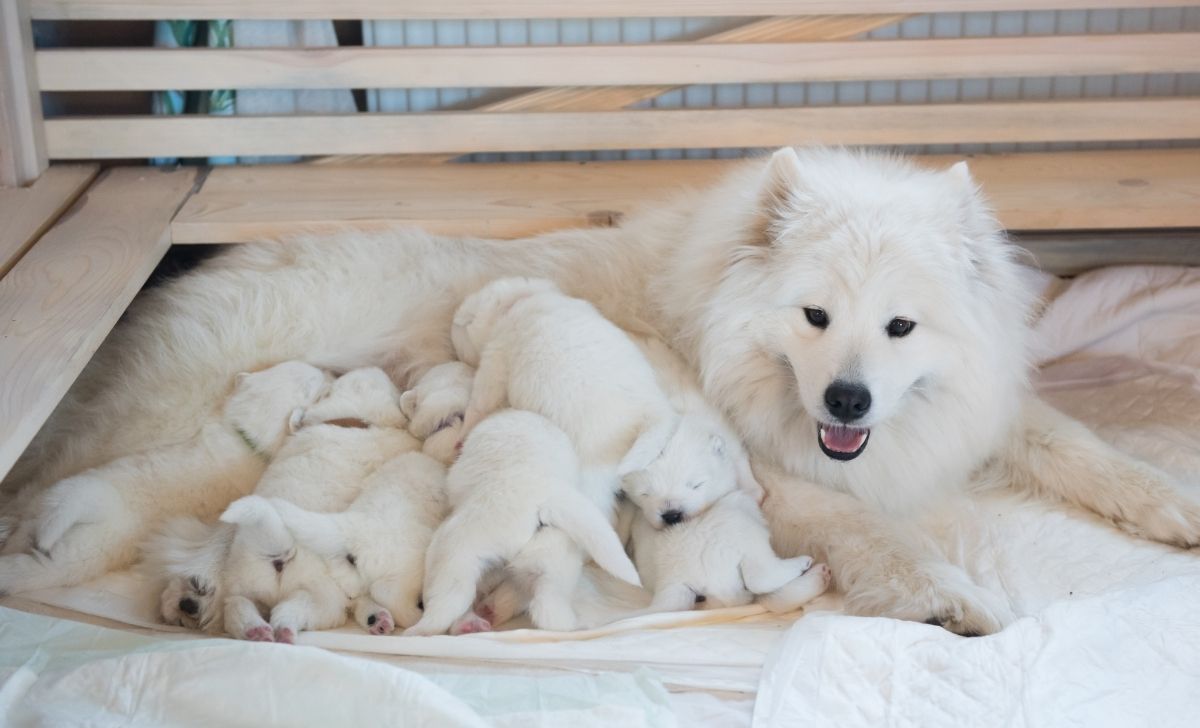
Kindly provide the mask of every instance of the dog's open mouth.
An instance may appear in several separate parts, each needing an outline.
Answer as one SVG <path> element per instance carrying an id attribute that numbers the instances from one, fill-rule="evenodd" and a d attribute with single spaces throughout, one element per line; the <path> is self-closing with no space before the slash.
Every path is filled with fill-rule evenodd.
<path id="1" fill-rule="evenodd" d="M 841 425 L 829 425 L 818 422 L 818 442 L 825 455 L 835 460 L 844 461 L 852 460 L 863 452 L 869 439 L 870 433 L 869 428 L 858 428 Z"/>

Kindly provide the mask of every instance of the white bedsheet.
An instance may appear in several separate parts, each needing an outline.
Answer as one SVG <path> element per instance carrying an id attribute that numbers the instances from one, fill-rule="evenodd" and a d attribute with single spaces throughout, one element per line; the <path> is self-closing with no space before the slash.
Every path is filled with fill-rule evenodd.
<path id="1" fill-rule="evenodd" d="M 1200 624 L 1194 606 L 1200 585 L 1200 556 L 1128 538 L 1088 515 L 1004 495 L 992 495 L 958 502 L 956 526 L 938 536 L 941 547 L 980 580 L 1008 592 L 1024 619 L 991 638 L 963 639 L 926 625 L 850 617 L 837 613 L 837 596 L 823 597 L 800 619 L 765 616 L 756 608 L 650 617 L 571 636 L 524 630 L 449 638 L 374 637 L 352 628 L 300 635 L 300 644 L 367 654 L 375 661 L 430 677 L 458 675 L 445 689 L 462 702 L 472 689 L 499 681 L 570 677 L 586 683 L 623 676 L 621 691 L 595 693 L 587 711 L 602 711 L 663 685 L 680 724 L 747 725 L 752 717 L 757 725 L 823 724 L 856 725 L 1183 725 L 1200 715 Z M 1121 268 L 1083 276 L 1061 290 L 1047 307 L 1038 326 L 1039 387 L 1056 405 L 1093 425 L 1116 445 L 1159 464 L 1200 490 L 1200 271 L 1174 268 Z M 135 574 L 115 574 L 88 585 L 32 595 L 42 602 L 154 629 L 154 597 Z M 282 696 L 291 684 L 262 667 L 258 654 L 287 654 L 287 646 L 265 645 L 220 667 L 235 682 L 238 675 Z M 643 711 L 648 725 L 671 725 L 670 715 Z M 405 672 L 388 675 L 389 684 L 411 684 Z M 10 649 L 0 632 L 0 657 Z M 159 661 L 184 660 L 167 652 Z"/>

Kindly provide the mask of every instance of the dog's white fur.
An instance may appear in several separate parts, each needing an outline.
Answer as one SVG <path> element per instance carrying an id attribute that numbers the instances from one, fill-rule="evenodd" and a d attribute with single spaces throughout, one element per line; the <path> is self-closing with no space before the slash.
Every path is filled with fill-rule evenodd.
<path id="1" fill-rule="evenodd" d="M 160 603 L 163 619 L 169 623 L 196 626 L 246 639 L 290 642 L 300 630 L 338 626 L 344 621 L 348 595 L 339 588 L 322 557 L 298 546 L 274 509 L 256 509 L 239 500 L 225 509 L 219 524 L 171 523 L 146 548 L 153 570 L 166 580 Z M 374 367 L 351 371 L 335 380 L 324 398 L 294 415 L 300 428 L 285 441 L 253 491 L 262 498 L 283 498 L 312 511 L 341 512 L 358 496 L 368 475 L 392 457 L 419 449 L 419 443 L 404 429 L 407 421 L 399 407 L 400 394 L 384 372 Z M 328 422 L 345 418 L 361 419 L 368 427 L 346 427 Z M 190 600 L 196 610 L 184 609 L 184 600 Z"/>
<path id="2" fill-rule="evenodd" d="M 307 510 L 288 500 L 251 495 L 238 501 L 244 509 L 273 509 L 300 547 L 309 549 L 329 562 L 330 572 L 344 592 L 356 600 L 355 619 L 373 634 L 389 634 L 395 627 L 408 628 L 421 619 L 421 600 L 426 554 L 434 532 L 446 515 L 445 466 L 426 454 L 414 452 L 401 455 L 383 464 L 366 480 L 361 493 L 343 513 L 323 513 Z"/>
<path id="3" fill-rule="evenodd" d="M 513 275 L 550 277 L 567 294 L 583 297 L 624 329 L 659 332 L 699 373 L 707 396 L 730 416 L 755 458 L 755 472 L 768 488 L 765 512 L 781 547 L 828 560 L 853 612 L 940 621 L 959 631 L 991 631 L 1002 625 L 1006 615 L 962 572 L 922 545 L 912 505 L 946 490 L 992 482 L 1079 504 L 1142 536 L 1185 547 L 1200 543 L 1200 509 L 1159 472 L 1125 458 L 1068 419 L 1039 402 L 1026 383 L 1025 339 L 1028 298 L 1020 287 L 1010 250 L 965 169 L 926 171 L 894 158 L 818 148 L 748 162 L 720 184 L 630 218 L 619 228 L 562 231 L 523 241 L 439 239 L 414 231 L 373 235 L 357 233 L 232 247 L 197 270 L 140 298 L 5 482 L 7 488 L 48 483 L 140 450 L 192 438 L 207 422 L 232 373 L 290 358 L 338 369 L 374 364 L 386 367 L 400 383 L 454 356 L 445 332 L 460 301 L 487 281 Z M 815 443 L 821 392 L 830 378 L 851 369 L 877 394 L 870 441 L 862 455 L 847 463 L 833 462 Z M 918 325 L 906 339 L 890 339 L 881 334 L 890 316 L 913 316 Z M 824 305 L 833 322 L 823 333 L 808 324 L 799 306 Z"/>
<path id="4" fill-rule="evenodd" d="M 457 445 L 461 441 L 463 420 L 468 403 L 476 369 L 466 364 L 455 361 L 434 366 L 421 376 L 414 386 L 402 394 L 401 406 L 409 421 L 409 432 L 422 441 L 422 452 L 447 465 L 451 464 L 457 455 Z"/>
<path id="5" fill-rule="evenodd" d="M 290 361 L 256 373 L 238 374 L 217 421 L 207 423 L 199 433 L 185 442 L 130 455 L 64 479 L 44 491 L 30 494 L 18 528 L 5 546 L 6 555 L 0 557 L 0 592 L 19 592 L 79 582 L 134 563 L 142 541 L 168 518 L 187 514 L 214 519 L 229 502 L 249 490 L 286 437 L 295 411 L 311 404 L 329 388 L 329 375 L 305 363 Z"/>
<path id="6" fill-rule="evenodd" d="M 530 616 L 535 626 L 555 630 L 573 630 L 576 618 L 570 601 L 583 566 L 584 552 L 615 576 L 637 586 L 639 579 L 608 519 L 582 491 L 580 462 L 567 435 L 546 418 L 528 411 L 504 410 L 485 418 L 465 439 L 460 456 L 448 472 L 446 491 L 452 513 L 435 533 L 427 555 L 423 617 L 404 634 L 427 635 L 444 633 L 472 608 L 481 578 L 492 566 L 505 565 L 508 577 L 531 581 Z"/>

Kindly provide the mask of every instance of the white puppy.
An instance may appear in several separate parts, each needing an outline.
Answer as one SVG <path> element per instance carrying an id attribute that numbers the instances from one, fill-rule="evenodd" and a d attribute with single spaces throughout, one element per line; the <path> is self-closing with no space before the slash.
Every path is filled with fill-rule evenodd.
<path id="1" fill-rule="evenodd" d="M 165 621 L 225 631 L 238 638 L 290 642 L 298 631 L 336 626 L 344 621 L 347 596 L 330 576 L 325 559 L 298 547 L 274 510 L 247 508 L 237 502 L 222 515 L 222 525 L 173 524 L 146 550 L 156 555 L 157 569 L 168 580 L 160 603 Z M 380 369 L 369 368 L 352 371 L 335 380 L 327 396 L 294 418 L 301 428 L 286 441 L 254 491 L 258 496 L 284 498 L 307 509 L 328 512 L 342 511 L 357 497 L 367 476 L 383 463 L 400 454 L 418 449 L 418 442 L 403 429 L 407 422 L 399 407 L 399 392 Z"/>
<path id="2" fill-rule="evenodd" d="M 288 500 L 250 495 L 234 504 L 246 510 L 267 509 L 275 511 L 298 544 L 318 554 L 328 561 L 331 574 L 345 593 L 355 598 L 355 619 L 373 634 L 388 634 L 397 626 L 406 628 L 416 623 L 422 614 L 420 605 L 426 554 L 434 532 L 445 516 L 445 467 L 424 453 L 404 453 L 379 467 L 365 482 L 363 491 L 344 513 L 322 513 L 306 510 Z"/>
<path id="3" fill-rule="evenodd" d="M 422 452 L 449 466 L 457 455 L 457 446 L 462 438 L 462 425 L 475 374 L 474 368 L 464 363 L 455 361 L 436 365 L 423 374 L 414 386 L 401 396 L 401 408 L 409 419 L 409 432 L 423 442 Z"/>
<path id="4" fill-rule="evenodd" d="M 444 633 L 472 607 L 481 576 L 493 565 L 507 563 L 509 576 L 528 582 L 531 593 L 529 612 L 536 627 L 566 631 L 576 626 L 571 597 L 582 568 L 583 550 L 612 575 L 638 585 L 637 575 L 607 518 L 579 489 L 580 463 L 566 435 L 546 418 L 530 412 L 507 410 L 488 417 L 466 438 L 459 458 L 448 472 L 446 492 L 453 512 L 434 535 L 427 557 L 423 618 L 405 634 L 424 635 Z"/>
<path id="5" fill-rule="evenodd" d="M 238 374 L 218 420 L 205 425 L 197 436 L 185 442 L 124 457 L 60 481 L 38 495 L 27 500 L 17 529 L 5 545 L 5 556 L 0 557 L 0 594 L 79 583 L 135 562 L 142 540 L 166 519 L 183 514 L 214 519 L 231 500 L 245 494 L 247 484 L 253 484 L 284 441 L 297 410 L 311 404 L 329 388 L 329 376 L 317 368 L 293 360 L 259 372 Z"/>

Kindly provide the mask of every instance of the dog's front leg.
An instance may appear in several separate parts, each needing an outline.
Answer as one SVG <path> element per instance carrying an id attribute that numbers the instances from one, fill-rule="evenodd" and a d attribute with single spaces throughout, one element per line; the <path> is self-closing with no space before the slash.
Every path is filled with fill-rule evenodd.
<path id="1" fill-rule="evenodd" d="M 851 496 L 829 490 L 756 462 L 755 472 L 769 494 L 762 507 L 771 528 L 773 542 L 780 553 L 792 555 L 811 554 L 831 567 L 835 586 L 844 593 L 847 612 L 868 616 L 883 616 L 942 625 L 948 630 L 965 635 L 989 634 L 999 630 L 1014 617 L 1006 600 L 975 584 L 965 572 L 921 545 L 922 540 L 900 525 Z"/>
<path id="2" fill-rule="evenodd" d="M 1165 473 L 1120 452 L 1100 439 L 1083 424 L 1059 412 L 1036 396 L 1029 396 L 1023 407 L 1021 419 L 1005 451 L 979 477 L 983 483 L 1001 483 L 1032 492 L 1042 497 L 1075 504 L 1110 520 L 1120 528 L 1136 536 L 1185 548 L 1200 546 L 1200 502 L 1181 491 Z"/>

